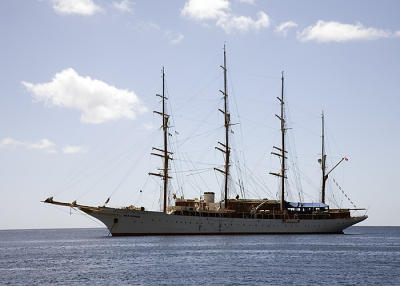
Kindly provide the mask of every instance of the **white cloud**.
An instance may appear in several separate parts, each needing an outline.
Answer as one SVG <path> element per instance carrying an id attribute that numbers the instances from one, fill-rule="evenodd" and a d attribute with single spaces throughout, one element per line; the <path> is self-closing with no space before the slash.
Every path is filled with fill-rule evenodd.
<path id="1" fill-rule="evenodd" d="M 14 147 L 22 145 L 24 145 L 23 142 L 15 140 L 15 139 L 8 137 L 1 140 L 0 144 L 2 147 L 9 146 Z"/>
<path id="2" fill-rule="evenodd" d="M 174 45 L 178 44 L 184 39 L 184 35 L 180 33 L 178 33 L 171 31 L 167 30 L 164 34 L 165 36 L 168 40 L 170 44 Z"/>
<path id="3" fill-rule="evenodd" d="M 241 3 L 252 5 L 255 5 L 255 0 L 239 0 L 240 4 Z"/>
<path id="4" fill-rule="evenodd" d="M 205 21 L 216 20 L 215 24 L 227 33 L 231 33 L 233 31 L 247 32 L 251 30 L 257 31 L 263 28 L 267 28 L 270 24 L 269 16 L 263 11 L 258 11 L 258 19 L 254 19 L 248 16 L 236 15 L 231 12 L 230 3 L 228 0 L 188 0 L 181 11 L 181 16 L 197 21 Z M 244 1 L 248 3 L 253 1 Z"/>
<path id="5" fill-rule="evenodd" d="M 147 110 L 133 91 L 123 89 L 119 89 L 100 80 L 90 78 L 89 76 L 84 77 L 79 75 L 74 69 L 68 68 L 54 75 L 52 82 L 35 84 L 27 82 L 21 82 L 32 94 L 34 98 L 39 101 L 44 101 L 47 106 L 51 105 L 80 110 L 82 113 L 80 118 L 82 122 L 96 124 L 114 120 L 118 120 L 123 118 L 134 119 L 137 112 L 143 112 Z"/>
<path id="6" fill-rule="evenodd" d="M 270 24 L 270 20 L 268 15 L 264 12 L 260 11 L 258 14 L 258 18 L 259 19 L 255 20 L 250 17 L 244 16 L 236 16 L 231 14 L 226 16 L 227 17 L 222 17 L 217 21 L 216 25 L 222 28 L 226 33 L 230 33 L 235 30 L 242 32 L 247 32 L 251 30 L 257 31 L 263 28 L 267 28 Z"/>
<path id="7" fill-rule="evenodd" d="M 225 16 L 230 9 L 230 4 L 228 0 L 188 0 L 181 11 L 181 15 L 195 20 L 202 20 L 217 19 L 222 16 Z"/>
<path id="8" fill-rule="evenodd" d="M 289 29 L 294 28 L 298 26 L 298 24 L 292 21 L 287 21 L 282 23 L 278 26 L 275 28 L 275 32 L 281 34 L 286 37 Z"/>
<path id="9" fill-rule="evenodd" d="M 53 152 L 55 144 L 47 139 L 41 139 L 39 142 L 33 143 L 28 144 L 27 147 L 29 149 L 45 150 L 49 152 Z"/>
<path id="10" fill-rule="evenodd" d="M 400 37 L 400 29 L 398 32 L 397 30 L 394 34 L 395 37 Z"/>
<path id="11" fill-rule="evenodd" d="M 53 9 L 57 12 L 61 14 L 71 15 L 72 14 L 84 15 L 89 16 L 102 11 L 102 8 L 97 5 L 92 1 L 94 0 L 52 0 L 53 5 Z"/>
<path id="12" fill-rule="evenodd" d="M 48 153 L 56 153 L 55 146 L 55 144 L 49 140 L 45 138 L 40 140 L 37 142 L 33 142 L 21 141 L 8 137 L 3 139 L 0 142 L 0 147 L 11 147 L 13 148 L 20 147 L 31 150 L 37 150 L 42 151 Z"/>
<path id="13" fill-rule="evenodd" d="M 22 141 L 18 140 L 8 137 L 6 137 L 0 141 L 0 147 L 4 147 L 15 148 L 20 147 L 29 150 L 36 150 L 41 151 L 47 153 L 57 153 L 56 144 L 48 139 L 44 138 L 36 142 Z M 71 154 L 86 153 L 87 149 L 81 146 L 73 145 L 67 145 L 62 148 L 62 153 L 67 154 Z"/>
<path id="14" fill-rule="evenodd" d="M 71 145 L 67 145 L 62 148 L 62 152 L 65 154 L 71 154 L 86 153 L 86 148 L 85 148 L 81 146 Z"/>
<path id="15" fill-rule="evenodd" d="M 133 5 L 134 3 L 129 0 L 123 0 L 120 2 L 114 2 L 112 3 L 114 7 L 122 12 L 126 12 L 131 13 L 133 12 Z"/>
<path id="16" fill-rule="evenodd" d="M 338 22 L 331 21 L 327 22 L 320 20 L 313 26 L 309 26 L 302 31 L 297 34 L 297 38 L 302 42 L 309 41 L 315 41 L 320 43 L 333 42 L 345 42 L 359 40 L 375 40 L 381 38 L 387 38 L 392 36 L 392 33 L 387 31 L 370 27 L 364 27 L 360 22 L 354 25 L 350 24 L 345 24 Z"/>

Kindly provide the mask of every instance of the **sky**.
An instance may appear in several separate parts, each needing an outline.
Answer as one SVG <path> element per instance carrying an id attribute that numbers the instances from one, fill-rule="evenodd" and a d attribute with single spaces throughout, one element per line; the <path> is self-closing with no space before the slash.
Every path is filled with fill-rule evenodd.
<path id="1" fill-rule="evenodd" d="M 0 190 L 1 197 L 0 229 L 92 227 L 100 227 L 101 223 L 72 209 L 44 204 L 40 201 L 52 196 L 55 200 L 99 206 L 110 196 L 109 206 L 117 207 L 133 205 L 156 211 L 161 209 L 161 180 L 147 174 L 163 166 L 160 158 L 150 155 L 153 147 L 162 147 L 161 119 L 152 111 L 161 109 L 160 99 L 154 95 L 162 91 L 161 69 L 165 66 L 166 78 L 167 112 L 171 114 L 169 143 L 173 156 L 169 196 L 200 197 L 205 191 L 214 191 L 219 200 L 222 193 L 222 176 L 213 169 L 224 165 L 224 159 L 215 146 L 224 139 L 223 116 L 218 110 L 224 105 L 219 89 L 223 89 L 223 45 L 227 53 L 229 111 L 234 125 L 230 134 L 233 149 L 229 197 L 279 199 L 279 180 L 268 173 L 279 171 L 279 160 L 271 154 L 273 146 L 280 146 L 278 114 L 282 70 L 285 77 L 285 110 L 289 129 L 287 133 L 288 164 L 287 199 L 293 201 L 319 202 L 320 198 L 321 172 L 317 159 L 321 156 L 321 112 L 325 115 L 328 170 L 344 157 L 349 158 L 330 174 L 327 189 L 327 200 L 331 208 L 366 208 L 369 218 L 360 225 L 399 225 L 397 206 L 400 196 L 397 182 L 400 158 L 399 143 L 400 37 L 399 2 L 395 1 L 243 0 L 184 0 L 180 1 L 84 0 L 5 0 L 0 2 Z"/>

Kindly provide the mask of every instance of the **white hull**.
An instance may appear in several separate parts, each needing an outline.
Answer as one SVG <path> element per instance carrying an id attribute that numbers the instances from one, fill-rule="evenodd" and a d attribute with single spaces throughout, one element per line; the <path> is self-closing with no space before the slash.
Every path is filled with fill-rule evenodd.
<path id="1" fill-rule="evenodd" d="M 134 235 L 174 235 L 185 234 L 189 235 L 202 234 L 276 234 L 335 233 L 342 233 L 344 229 L 364 220 L 368 217 L 365 216 L 335 219 L 296 220 L 292 219 L 288 220 L 276 219 L 257 219 L 206 217 L 171 215 L 159 212 L 117 209 L 109 208 L 89 209 L 82 207 L 79 209 L 96 218 L 106 225 L 110 232 L 113 236 Z"/>

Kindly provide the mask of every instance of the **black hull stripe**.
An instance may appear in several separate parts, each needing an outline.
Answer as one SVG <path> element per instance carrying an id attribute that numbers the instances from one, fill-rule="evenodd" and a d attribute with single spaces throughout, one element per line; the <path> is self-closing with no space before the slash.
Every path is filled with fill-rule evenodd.
<path id="1" fill-rule="evenodd" d="M 338 231 L 336 232 L 224 232 L 190 233 L 112 233 L 112 236 L 171 236 L 194 235 L 302 235 L 313 234 L 311 235 L 317 234 L 321 235 L 322 234 L 343 234 L 343 231 Z"/>

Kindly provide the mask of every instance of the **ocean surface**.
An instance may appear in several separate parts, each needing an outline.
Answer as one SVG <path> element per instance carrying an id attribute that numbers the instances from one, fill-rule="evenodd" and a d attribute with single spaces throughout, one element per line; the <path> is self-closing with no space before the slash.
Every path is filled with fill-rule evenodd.
<path id="1" fill-rule="evenodd" d="M 400 285 L 400 227 L 351 227 L 342 235 L 248 235 L 226 236 L 166 236 L 144 237 L 109 237 L 107 229 L 62 229 L 40 230 L 0 230 L 0 285 L 44 285 L 48 284 L 71 285 Z"/>

